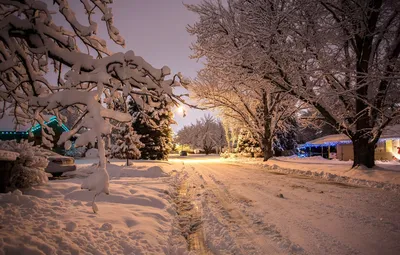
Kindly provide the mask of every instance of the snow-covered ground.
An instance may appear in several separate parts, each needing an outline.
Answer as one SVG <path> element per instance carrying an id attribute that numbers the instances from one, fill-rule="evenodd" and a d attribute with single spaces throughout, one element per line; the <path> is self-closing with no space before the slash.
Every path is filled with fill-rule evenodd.
<path id="1" fill-rule="evenodd" d="M 213 254 L 400 254 L 400 197 L 395 192 L 356 186 L 300 176 L 268 171 L 257 165 L 245 164 L 223 160 L 219 161 L 213 156 L 202 161 L 197 159 L 181 161 L 188 173 L 188 188 L 195 196 L 197 203 L 201 205 L 205 242 Z"/>
<path id="2" fill-rule="evenodd" d="M 83 178 L 97 169 L 91 165 L 99 159 L 89 159 L 87 160 L 77 160 L 78 170 L 67 174 L 76 176 L 70 179 L 51 181 L 46 185 L 23 191 L 16 190 L 11 194 L 0 194 L 0 254 L 129 254 L 177 254 L 186 250 L 186 243 L 184 239 L 171 240 L 176 229 L 174 225 L 175 211 L 171 198 L 173 184 L 177 181 L 171 164 L 160 162 L 134 162 L 134 166 L 124 167 L 125 161 L 113 162 L 107 166 L 110 177 L 110 195 L 102 194 L 95 199 L 100 212 L 94 215 L 91 206 L 94 193 L 80 188 Z"/>
<path id="3" fill-rule="evenodd" d="M 278 167 L 278 169 L 296 170 L 300 170 L 299 173 L 308 171 L 322 175 L 329 173 L 335 175 L 364 180 L 400 185 L 400 162 L 396 161 L 376 161 L 376 166 L 371 169 L 351 169 L 353 162 L 351 161 L 328 160 L 319 156 L 304 158 L 300 158 L 296 156 L 292 156 L 288 157 L 277 157 L 269 159 L 267 162 L 262 162 L 261 158 L 253 159 L 255 158 L 233 158 L 227 159 L 227 161 L 231 161 L 254 164 L 265 166 L 269 166 L 271 168 Z"/>
<path id="4" fill-rule="evenodd" d="M 96 200 L 99 212 L 94 214 L 91 207 L 93 193 L 79 188 L 83 178 L 95 170 L 92 165 L 97 159 L 76 160 L 79 166 L 77 171 L 68 174 L 70 179 L 51 181 L 45 185 L 13 194 L 0 194 L 0 254 L 196 254 L 375 254 L 400 254 L 400 198 L 396 192 L 380 189 L 357 186 L 269 170 L 256 162 L 245 164 L 239 160 L 231 161 L 221 159 L 217 156 L 194 155 L 187 157 L 172 156 L 169 162 L 155 161 L 133 161 L 133 166 L 125 167 L 125 160 L 113 161 L 107 167 L 110 177 L 110 195 L 101 194 Z M 311 164 L 304 162 L 298 166 Z M 292 159 L 293 163 L 302 160 Z"/>

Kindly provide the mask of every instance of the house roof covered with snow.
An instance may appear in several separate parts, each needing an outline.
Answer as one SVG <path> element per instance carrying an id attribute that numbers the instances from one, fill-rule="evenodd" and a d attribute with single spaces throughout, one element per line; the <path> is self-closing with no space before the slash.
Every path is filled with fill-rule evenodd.
<path id="1" fill-rule="evenodd" d="M 306 142 L 303 146 L 304 147 L 316 145 L 333 145 L 340 144 L 351 143 L 351 141 L 349 137 L 343 134 L 336 134 L 332 135 L 329 135 Z M 393 139 L 400 139 L 400 124 L 396 125 L 390 126 L 384 129 L 381 136 L 380 135 L 380 140 Z"/>

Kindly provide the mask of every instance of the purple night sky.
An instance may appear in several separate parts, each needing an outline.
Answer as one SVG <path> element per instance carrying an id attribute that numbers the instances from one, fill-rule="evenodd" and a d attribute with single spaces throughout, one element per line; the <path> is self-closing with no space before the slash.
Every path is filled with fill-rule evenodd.
<path id="1" fill-rule="evenodd" d="M 117 0 L 111 5 L 114 16 L 114 23 L 126 41 L 125 49 L 108 40 L 108 47 L 114 52 L 124 52 L 128 50 L 133 50 L 136 54 L 141 56 L 152 65 L 159 68 L 165 65 L 169 66 L 173 73 L 181 72 L 186 77 L 195 78 L 197 71 L 203 67 L 201 63 L 188 57 L 191 53 L 190 44 L 196 39 L 188 34 L 186 30 L 186 26 L 195 22 L 197 18 L 195 14 L 187 10 L 183 3 L 188 4 L 193 4 L 200 3 L 200 0 Z M 207 112 L 190 109 L 185 105 L 186 115 L 184 118 L 175 112 L 175 119 L 178 124 L 172 126 L 175 132 L 184 126 L 193 122 L 202 116 Z M 85 19 L 82 12 L 81 2 L 77 0 L 71 0 L 70 5 L 77 14 L 79 20 L 84 23 Z M 8 117 L 0 121 L 0 130 L 9 130 L 14 127 Z M 98 17 L 96 20 L 99 26 L 99 36 L 107 40 L 108 38 L 102 23 Z M 51 10 L 52 1 L 49 1 L 48 5 Z M 56 23 L 59 24 L 58 17 L 55 17 Z"/>

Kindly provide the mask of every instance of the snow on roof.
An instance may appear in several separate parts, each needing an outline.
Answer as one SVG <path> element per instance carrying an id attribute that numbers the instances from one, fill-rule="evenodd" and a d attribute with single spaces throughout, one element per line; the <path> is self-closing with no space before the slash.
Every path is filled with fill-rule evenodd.
<path id="1" fill-rule="evenodd" d="M 335 135 L 330 135 L 315 139 L 311 141 L 305 143 L 305 145 L 309 145 L 308 144 L 312 145 L 316 145 L 334 143 L 349 143 L 352 141 L 346 135 L 342 134 L 333 134 Z"/>
<path id="2" fill-rule="evenodd" d="M 333 135 L 329 135 L 319 138 L 310 141 L 305 143 L 304 146 L 311 145 L 319 145 L 328 144 L 326 145 L 332 144 L 332 145 L 340 143 L 351 143 L 351 141 L 349 137 L 343 134 L 335 134 Z M 396 125 L 390 126 L 384 129 L 381 136 L 380 135 L 380 139 L 391 139 L 400 138 L 400 124 Z"/>

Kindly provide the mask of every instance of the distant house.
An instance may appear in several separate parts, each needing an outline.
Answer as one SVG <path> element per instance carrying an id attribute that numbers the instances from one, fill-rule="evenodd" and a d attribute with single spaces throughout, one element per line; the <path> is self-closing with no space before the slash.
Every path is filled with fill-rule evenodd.
<path id="1" fill-rule="evenodd" d="M 336 134 L 334 135 L 330 135 L 315 139 L 299 146 L 299 148 L 305 155 L 309 156 L 313 156 L 320 155 L 326 158 L 335 158 L 346 161 L 354 159 L 353 147 L 352 142 L 346 135 L 342 134 Z M 400 155 L 398 153 L 398 147 L 400 147 L 400 125 L 395 125 L 386 128 L 383 132 L 379 140 L 375 149 L 375 160 L 391 160 L 395 157 L 400 159 Z M 334 155 L 329 155 L 335 153 Z"/>
<path id="2" fill-rule="evenodd" d="M 36 145 L 41 143 L 41 130 L 42 128 L 40 124 L 38 124 L 34 126 L 25 131 L 0 131 L 0 140 L 15 140 L 19 141 L 23 139 L 26 140 L 34 141 Z M 45 124 L 52 128 L 55 134 L 54 136 L 54 140 L 57 141 L 60 136 L 63 132 L 69 131 L 68 127 L 67 127 L 63 124 L 59 125 L 57 118 L 54 116 L 50 118 L 48 122 L 45 122 Z M 30 137 L 29 132 L 33 133 Z"/>

